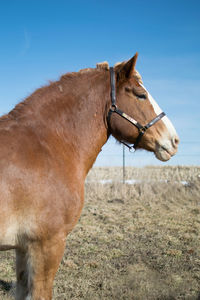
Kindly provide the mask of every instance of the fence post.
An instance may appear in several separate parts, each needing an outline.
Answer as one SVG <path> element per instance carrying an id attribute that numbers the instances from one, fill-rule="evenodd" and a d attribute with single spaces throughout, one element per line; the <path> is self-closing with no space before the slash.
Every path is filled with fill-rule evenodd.
<path id="1" fill-rule="evenodd" d="M 123 145 L 123 184 L 125 184 L 125 145 Z"/>

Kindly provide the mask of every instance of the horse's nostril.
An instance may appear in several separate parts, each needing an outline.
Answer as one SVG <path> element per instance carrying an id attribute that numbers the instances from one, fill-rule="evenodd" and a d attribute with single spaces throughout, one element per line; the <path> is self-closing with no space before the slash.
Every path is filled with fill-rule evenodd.
<path id="1" fill-rule="evenodd" d="M 179 143 L 179 139 L 178 136 L 176 136 L 172 139 L 172 143 L 174 147 L 177 147 Z"/>

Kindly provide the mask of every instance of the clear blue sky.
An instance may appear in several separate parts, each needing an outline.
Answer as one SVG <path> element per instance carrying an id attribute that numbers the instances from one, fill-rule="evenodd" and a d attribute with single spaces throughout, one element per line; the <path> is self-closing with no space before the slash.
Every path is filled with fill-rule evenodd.
<path id="1" fill-rule="evenodd" d="M 142 75 L 145 85 L 162 108 L 169 116 L 176 128 L 181 140 L 179 153 L 168 164 L 188 165 L 193 164 L 200 165 L 200 9 L 200 1 L 192 0 L 167 0 L 113 1 L 105 0 L 93 1 L 27 0 L 9 0 L 0 2 L 0 114 L 8 112 L 13 106 L 49 80 L 56 80 L 62 74 L 68 71 L 75 71 L 85 67 L 95 67 L 96 62 L 107 60 L 111 65 L 118 61 L 126 60 L 138 50 L 139 56 L 137 68 Z M 122 148 L 111 139 L 97 161 L 96 165 L 121 164 L 121 158 Z M 127 164 L 137 165 L 154 164 L 161 164 L 150 154 L 143 152 L 130 156 L 127 151 Z"/>

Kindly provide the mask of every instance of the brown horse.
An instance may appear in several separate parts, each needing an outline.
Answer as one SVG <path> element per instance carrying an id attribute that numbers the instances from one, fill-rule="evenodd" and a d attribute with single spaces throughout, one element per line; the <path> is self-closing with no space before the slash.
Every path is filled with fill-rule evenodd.
<path id="1" fill-rule="evenodd" d="M 0 250 L 16 249 L 16 272 L 17 278 L 16 299 L 48 300 L 52 298 L 52 284 L 65 248 L 66 237 L 78 221 L 84 203 L 84 183 L 86 176 L 102 147 L 106 142 L 111 134 L 118 140 L 128 143 L 137 143 L 137 148 L 142 148 L 154 152 L 157 158 L 166 161 L 177 152 L 178 139 L 175 129 L 156 103 L 144 87 L 139 74 L 135 69 L 137 54 L 131 60 L 116 65 L 112 73 L 112 78 L 107 64 L 98 64 L 96 69 L 87 69 L 64 75 L 58 81 L 39 89 L 23 102 L 19 104 L 8 114 L 0 118 L 0 166 L 1 170 L 0 189 L 0 226 L 1 230 L 0 241 Z"/>

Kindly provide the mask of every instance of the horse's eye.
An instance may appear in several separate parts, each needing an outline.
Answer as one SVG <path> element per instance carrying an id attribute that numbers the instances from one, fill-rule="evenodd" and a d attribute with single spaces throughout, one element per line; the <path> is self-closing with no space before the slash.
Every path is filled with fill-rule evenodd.
<path id="1" fill-rule="evenodd" d="M 147 98 L 145 94 L 140 94 L 142 95 L 137 95 L 138 98 L 142 100 L 146 100 Z"/>
<path id="2" fill-rule="evenodd" d="M 125 87 L 125 91 L 129 93 L 133 93 L 138 99 L 142 100 L 146 100 L 147 98 L 146 94 L 139 94 L 139 92 L 134 89 L 129 87 Z"/>

